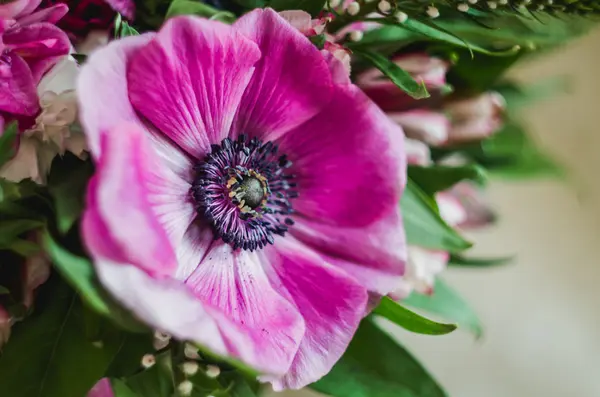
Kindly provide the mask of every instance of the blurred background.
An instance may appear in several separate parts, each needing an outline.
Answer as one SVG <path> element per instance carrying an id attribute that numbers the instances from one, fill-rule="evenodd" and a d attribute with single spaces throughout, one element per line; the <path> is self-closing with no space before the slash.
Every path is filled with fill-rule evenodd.
<path id="1" fill-rule="evenodd" d="M 567 182 L 546 179 L 523 181 L 494 181 L 489 188 L 489 199 L 501 218 L 495 227 L 467 236 L 477 243 L 473 253 L 482 256 L 517 254 L 517 259 L 510 264 L 487 270 L 466 270 L 454 268 L 444 274 L 444 278 L 459 291 L 479 314 L 485 326 L 484 337 L 476 342 L 468 332 L 457 332 L 441 337 L 429 337 L 396 330 L 396 336 L 431 372 L 453 397 L 600 397 L 600 162 L 600 29 L 550 54 L 522 63 L 512 71 L 512 77 L 524 83 L 563 74 L 569 78 L 570 92 L 535 104 L 525 111 L 526 121 L 542 147 L 567 169 L 570 176 Z M 286 392 L 276 396 L 295 397 L 316 395 L 308 392 Z"/>

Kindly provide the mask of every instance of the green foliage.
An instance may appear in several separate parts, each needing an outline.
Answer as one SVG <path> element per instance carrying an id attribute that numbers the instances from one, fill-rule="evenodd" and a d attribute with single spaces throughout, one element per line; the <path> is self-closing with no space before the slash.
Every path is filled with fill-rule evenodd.
<path id="1" fill-rule="evenodd" d="M 16 140 L 18 133 L 18 125 L 16 121 L 14 121 L 9 124 L 5 128 L 3 132 L 0 136 L 0 167 L 2 166 L 15 155 Z"/>
<path id="2" fill-rule="evenodd" d="M 355 336 L 344 355 L 333 368 L 330 373 L 310 387 L 318 391 L 334 397 L 446 397 L 447 395 L 435 381 L 417 361 L 401 346 L 369 319 L 365 319 L 361 324 Z"/>
<path id="3" fill-rule="evenodd" d="M 355 50 L 354 54 L 367 61 L 382 72 L 386 76 L 398 87 L 412 97 L 416 99 L 422 99 L 430 96 L 423 81 L 419 82 L 415 81 L 412 76 L 386 57 L 374 52 L 366 50 Z"/>
<path id="4" fill-rule="evenodd" d="M 408 176 L 413 181 L 427 194 L 431 196 L 436 193 L 448 189 L 457 183 L 464 180 L 469 180 L 481 185 L 487 181 L 486 171 L 483 168 L 475 164 L 471 164 L 463 166 L 449 166 L 435 165 L 426 167 L 410 165 L 408 167 Z"/>
<path id="5" fill-rule="evenodd" d="M 92 263 L 86 258 L 76 256 L 57 243 L 57 242 L 48 232 L 44 234 L 43 243 L 45 249 L 56 268 L 70 285 L 74 287 L 88 306 L 99 314 L 112 319 L 119 325 L 132 331 L 143 332 L 147 329 L 136 320 L 124 309 L 114 302 L 112 298 L 103 290 L 96 278 Z"/>
<path id="6" fill-rule="evenodd" d="M 506 257 L 490 258 L 478 258 L 466 257 L 459 255 L 451 255 L 449 261 L 448 265 L 455 267 L 480 268 L 493 267 L 506 264 L 515 259 L 511 256 Z"/>
<path id="7" fill-rule="evenodd" d="M 83 161 L 68 152 L 65 156 L 57 156 L 52 164 L 51 171 L 48 181 L 48 189 L 53 199 L 56 213 L 56 222 L 58 230 L 62 233 L 66 233 L 71 228 L 81 215 L 84 207 L 84 197 L 87 184 L 93 172 L 93 166 L 91 161 Z"/>
<path id="8" fill-rule="evenodd" d="M 139 35 L 139 32 L 137 30 L 130 26 L 128 22 L 123 20 L 121 15 L 118 13 L 114 24 L 115 38 L 121 38 L 131 36 Z"/>
<path id="9" fill-rule="evenodd" d="M 86 317 L 85 310 L 74 292 L 58 278 L 54 277 L 43 286 L 33 315 L 14 326 L 11 338 L 4 348 L 0 361 L 0 389 L 4 395 L 15 397 L 81 397 L 102 377 L 122 344 L 122 334 L 111 328 L 90 327 Z"/>
<path id="10" fill-rule="evenodd" d="M 456 329 L 456 325 L 439 323 L 428 319 L 417 314 L 407 309 L 398 303 L 387 297 L 383 297 L 380 303 L 374 311 L 374 314 L 381 316 L 411 332 L 430 335 L 442 335 L 450 333 Z"/>
<path id="11" fill-rule="evenodd" d="M 408 243 L 426 248 L 435 249 L 452 252 L 459 252 L 471 247 L 472 244 L 467 241 L 461 236 L 442 219 L 434 200 L 429 196 L 413 181 L 409 178 L 401 201 L 401 205 L 405 229 Z"/>
<path id="12" fill-rule="evenodd" d="M 438 276 L 434 286 L 434 293 L 430 295 L 425 295 L 414 292 L 402 302 L 409 306 L 426 311 L 426 312 L 438 315 L 447 320 L 455 322 L 461 327 L 469 330 L 478 338 L 482 336 L 483 332 L 482 325 L 477 315 L 461 297 L 448 285 Z"/>
<path id="13" fill-rule="evenodd" d="M 317 16 L 321 11 L 325 5 L 325 0 L 270 0 L 268 3 L 269 6 L 278 11 L 289 10 L 302 10 L 307 12 L 313 16 Z"/>
<path id="14" fill-rule="evenodd" d="M 231 23 L 235 21 L 235 15 L 229 12 L 217 10 L 209 5 L 197 0 L 174 0 L 170 5 L 170 6 L 165 17 L 167 19 L 180 15 L 194 15 L 227 23 Z"/>

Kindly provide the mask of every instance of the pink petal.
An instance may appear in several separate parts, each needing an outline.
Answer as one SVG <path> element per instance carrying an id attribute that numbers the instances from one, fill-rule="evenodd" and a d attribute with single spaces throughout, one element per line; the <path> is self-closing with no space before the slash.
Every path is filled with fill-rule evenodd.
<path id="1" fill-rule="evenodd" d="M 407 163 L 413 165 L 426 166 L 432 164 L 431 154 L 429 146 L 421 141 L 415 139 L 405 138 L 405 147 L 407 158 Z"/>
<path id="2" fill-rule="evenodd" d="M 305 35 L 312 29 L 312 16 L 305 11 L 299 10 L 288 10 L 279 12 L 279 15 L 300 32 Z"/>
<path id="3" fill-rule="evenodd" d="M 148 272 L 157 276 L 173 274 L 176 267 L 176 259 L 166 232 L 159 222 L 150 202 L 152 187 L 158 184 L 156 176 L 151 170 L 158 165 L 151 146 L 145 138 L 144 133 L 134 125 L 124 125 L 102 135 L 102 157 L 96 162 L 96 173 L 88 191 L 89 207 L 106 225 L 107 231 L 129 261 L 142 267 Z M 87 236 L 85 238 L 107 238 L 107 236 Z"/>
<path id="4" fill-rule="evenodd" d="M 366 288 L 384 295 L 395 289 L 399 277 L 403 274 L 406 261 L 406 242 L 399 206 L 383 216 L 378 222 L 365 227 L 342 227 L 335 225 L 329 225 L 322 222 L 296 217 L 294 226 L 290 229 L 290 233 L 322 254 L 328 262 L 341 268 L 353 277 Z"/>
<path id="5" fill-rule="evenodd" d="M 351 83 L 350 76 L 350 55 L 343 47 L 340 49 L 333 49 L 329 50 L 325 49 L 321 51 L 321 53 L 325 59 L 329 67 L 333 81 L 336 84 L 343 85 Z"/>
<path id="6" fill-rule="evenodd" d="M 23 115 L 33 116 L 39 108 L 35 84 L 31 71 L 25 61 L 13 53 L 9 52 L 0 57 L 0 111 L 16 114 Z"/>
<path id="7" fill-rule="evenodd" d="M 32 14 L 20 18 L 18 22 L 21 26 L 25 26 L 33 23 L 40 22 L 46 22 L 52 24 L 56 24 L 68 11 L 68 5 L 61 3 L 40 10 Z"/>
<path id="8" fill-rule="evenodd" d="M 102 132 L 109 130 L 124 122 L 134 122 L 142 124 L 129 101 L 127 89 L 126 70 L 128 61 L 131 55 L 149 42 L 154 37 L 153 33 L 136 36 L 132 36 L 112 42 L 105 47 L 94 52 L 87 60 L 81 71 L 77 85 L 80 112 L 79 117 L 86 134 L 91 152 L 94 157 L 100 157 L 100 137 Z"/>
<path id="9" fill-rule="evenodd" d="M 70 50 L 70 43 L 66 34 L 56 26 L 45 22 L 41 22 L 13 29 L 5 33 L 2 38 L 6 48 L 22 57 L 30 67 L 35 83 L 39 82 L 44 73 L 63 56 L 68 54 Z"/>
<path id="10" fill-rule="evenodd" d="M 217 308 L 227 317 L 239 325 L 252 340 L 252 347 L 259 353 L 250 364 L 260 368 L 264 368 L 270 373 L 282 375 L 288 370 L 295 355 L 304 332 L 304 323 L 296 308 L 285 299 L 270 285 L 257 252 L 239 251 L 234 252 L 231 246 L 222 242 L 215 242 L 198 267 L 186 282 L 203 303 Z"/>
<path id="11" fill-rule="evenodd" d="M 331 79 L 328 66 L 317 48 L 296 29 L 271 9 L 257 9 L 241 17 L 233 27 L 257 43 L 263 55 L 259 62 L 247 88 L 235 118 L 233 135 L 244 133 L 259 137 L 265 141 L 273 140 L 282 134 L 306 121 L 321 111 L 331 98 Z"/>
<path id="12" fill-rule="evenodd" d="M 293 164 L 289 172 L 296 175 L 300 197 L 293 201 L 295 211 L 302 216 L 330 225 L 341 227 L 364 227 L 379 220 L 398 204 L 403 188 L 405 176 L 405 162 L 402 130 L 389 122 L 388 118 L 355 86 L 339 86 L 330 103 L 320 114 L 283 136 L 279 142 L 281 153 L 286 153 Z"/>
<path id="13" fill-rule="evenodd" d="M 41 1 L 42 0 L 14 0 L 0 5 L 0 19 L 13 19 L 21 15 L 26 15 L 30 13 L 37 8 Z"/>
<path id="14" fill-rule="evenodd" d="M 271 379 L 275 390 L 281 390 L 286 388 L 297 389 L 312 383 L 328 373 L 344 352 L 365 313 L 367 300 L 367 291 L 345 273 L 326 263 L 317 255 L 299 243 L 290 243 L 279 238 L 275 246 L 266 253 L 269 262 L 274 269 L 273 282 L 280 290 L 286 291 L 290 301 L 297 307 L 306 324 L 306 331 L 290 369 L 286 375 L 278 379 Z"/>
<path id="15" fill-rule="evenodd" d="M 95 386 L 89 391 L 86 397 L 114 397 L 114 393 L 113 393 L 110 381 L 108 378 L 103 378 L 97 382 Z"/>
<path id="16" fill-rule="evenodd" d="M 432 145 L 440 145 L 447 141 L 449 135 L 450 123 L 446 116 L 442 113 L 423 109 L 417 109 L 400 113 L 390 113 L 388 114 L 391 119 L 402 127 L 409 138 L 420 140 Z"/>
<path id="17" fill-rule="evenodd" d="M 261 57 L 257 46 L 227 25 L 220 22 L 191 17 L 177 17 L 169 20 L 153 40 L 133 56 L 129 64 L 127 75 L 130 99 L 135 108 L 161 131 L 192 156 L 202 158 L 210 149 L 210 143 L 218 143 L 228 135 L 234 115 L 253 70 L 252 66 Z M 147 88 L 151 80 L 152 90 Z"/>
<path id="18" fill-rule="evenodd" d="M 105 0 L 113 9 L 122 15 L 126 18 L 132 20 L 135 15 L 135 4 L 133 0 Z"/>

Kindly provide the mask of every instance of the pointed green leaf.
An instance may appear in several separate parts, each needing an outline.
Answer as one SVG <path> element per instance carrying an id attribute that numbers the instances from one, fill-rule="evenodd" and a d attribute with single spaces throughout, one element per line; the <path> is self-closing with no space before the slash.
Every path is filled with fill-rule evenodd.
<path id="1" fill-rule="evenodd" d="M 430 295 L 423 295 L 414 292 L 402 302 L 409 306 L 426 311 L 426 312 L 438 315 L 447 320 L 455 322 L 461 327 L 470 330 L 477 338 L 481 337 L 483 330 L 482 325 L 477 315 L 465 301 L 462 297 L 440 278 L 438 277 L 434 286 L 434 293 Z"/>
<path id="2" fill-rule="evenodd" d="M 145 370 L 126 379 L 127 386 L 140 397 L 171 397 L 174 391 L 173 376 L 170 360 L 170 354 L 167 352 L 156 357 L 156 364 Z"/>
<path id="3" fill-rule="evenodd" d="M 229 12 L 219 10 L 209 5 L 197 0 L 174 0 L 170 5 L 165 18 L 168 19 L 180 15 L 194 15 L 202 17 L 221 21 L 227 23 L 231 23 L 235 21 L 235 15 Z"/>
<path id="4" fill-rule="evenodd" d="M 134 332 L 144 332 L 148 329 L 140 323 L 126 310 L 118 305 L 101 287 L 96 277 L 92 264 L 88 259 L 77 256 L 67 250 L 58 244 L 50 234 L 46 232 L 43 237 L 43 245 L 46 251 L 56 268 L 66 280 L 70 284 L 75 288 L 82 298 L 93 310 L 102 315 L 111 318 L 120 326 Z"/>
<path id="5" fill-rule="evenodd" d="M 458 252 L 469 248 L 473 245 L 467 241 L 448 225 L 444 221 L 439 214 L 437 207 L 432 198 L 428 196 L 409 178 L 401 202 L 401 206 L 405 229 L 408 243 L 414 245 L 432 249 L 437 249 L 452 252 Z"/>
<path id="6" fill-rule="evenodd" d="M 378 69 L 394 83 L 398 87 L 412 97 L 416 99 L 428 98 L 430 96 L 423 81 L 419 82 L 415 81 L 412 76 L 387 58 L 377 53 L 362 49 L 360 50 L 355 50 L 354 54 L 364 59 L 369 62 Z"/>
<path id="7" fill-rule="evenodd" d="M 442 335 L 447 334 L 453 331 L 457 328 L 455 324 L 447 324 L 435 322 L 415 313 L 399 304 L 388 297 L 383 297 L 380 303 L 373 313 L 383 317 L 411 332 L 430 335 Z"/>
<path id="8" fill-rule="evenodd" d="M 466 257 L 459 255 L 451 255 L 448 264 L 455 267 L 491 267 L 506 264 L 514 260 L 514 257 L 510 256 L 506 257 L 490 258 L 476 258 Z"/>
<path id="9" fill-rule="evenodd" d="M 11 244 L 14 240 L 18 239 L 20 235 L 26 232 L 42 227 L 45 223 L 35 220 L 21 219 L 19 220 L 3 220 L 0 224 L 0 248 L 9 248 Z"/>
<path id="10" fill-rule="evenodd" d="M 0 167 L 13 157 L 15 153 L 15 142 L 17 138 L 18 132 L 18 125 L 15 120 L 6 126 L 4 130 L 0 136 Z"/>
<path id="11" fill-rule="evenodd" d="M 14 397 L 82 397 L 102 376 L 113 358 L 120 343 L 120 336 L 117 332 L 104 334 L 101 340 L 92 341 L 87 338 L 85 332 L 83 307 L 74 291 L 55 276 L 42 287 L 32 316 L 14 326 L 9 342 L 4 346 L 0 362 L 0 389 L 3 395 Z"/>
<path id="12" fill-rule="evenodd" d="M 414 357 L 369 319 L 365 319 L 361 324 L 346 352 L 333 368 L 330 373 L 310 387 L 318 391 L 334 397 L 447 397 L 447 395 L 436 382 L 418 362 Z"/>
<path id="13" fill-rule="evenodd" d="M 455 167 L 438 165 L 425 167 L 410 165 L 408 167 L 408 176 L 426 193 L 430 195 L 447 189 L 459 182 L 465 180 L 470 180 L 480 184 L 486 183 L 487 178 L 486 173 L 484 168 L 475 164 Z"/>
<path id="14" fill-rule="evenodd" d="M 142 397 L 137 394 L 126 385 L 126 383 L 118 379 L 111 379 L 111 384 L 114 395 L 114 397 Z"/>

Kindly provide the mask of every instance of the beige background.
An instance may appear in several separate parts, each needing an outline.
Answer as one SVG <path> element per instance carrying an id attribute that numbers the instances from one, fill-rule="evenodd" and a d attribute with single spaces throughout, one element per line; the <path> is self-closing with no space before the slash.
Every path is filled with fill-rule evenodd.
<path id="1" fill-rule="evenodd" d="M 531 128 L 545 148 L 564 164 L 571 175 L 571 184 L 548 180 L 523 183 L 494 182 L 489 191 L 490 199 L 502 218 L 494 229 L 472 236 L 479 244 L 474 252 L 485 254 L 518 253 L 518 259 L 511 265 L 487 271 L 454 270 L 447 273 L 446 279 L 460 291 L 480 314 L 486 326 L 486 334 L 483 340 L 476 342 L 464 331 L 441 337 L 427 337 L 399 331 L 398 336 L 422 361 L 454 397 L 600 397 L 600 174 L 600 77 L 600 30 L 548 56 L 520 66 L 513 75 L 524 81 L 565 74 L 571 78 L 571 93 L 547 101 L 530 108 L 525 114 Z M 302 393 L 285 393 L 285 397 L 306 395 Z"/>

